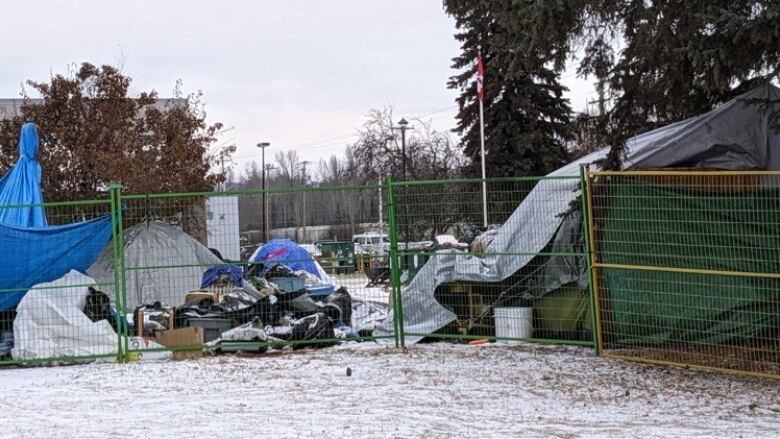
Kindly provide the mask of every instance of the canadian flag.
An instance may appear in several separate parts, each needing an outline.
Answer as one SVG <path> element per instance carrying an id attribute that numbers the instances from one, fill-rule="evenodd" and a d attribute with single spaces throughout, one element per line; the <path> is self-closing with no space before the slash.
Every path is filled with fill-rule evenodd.
<path id="1" fill-rule="evenodd" d="M 479 101 L 483 102 L 484 98 L 484 90 L 483 86 L 484 78 L 484 67 L 482 62 L 481 51 L 478 51 L 477 56 L 477 67 L 476 65 L 477 73 L 477 94 Z"/>

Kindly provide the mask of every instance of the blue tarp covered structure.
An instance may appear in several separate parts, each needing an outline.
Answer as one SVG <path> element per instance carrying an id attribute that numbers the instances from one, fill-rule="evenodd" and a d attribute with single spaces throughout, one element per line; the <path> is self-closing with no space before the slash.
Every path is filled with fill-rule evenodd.
<path id="1" fill-rule="evenodd" d="M 201 282 L 201 288 L 205 288 L 217 283 L 223 274 L 228 275 L 229 279 L 234 285 L 241 286 L 243 285 L 243 272 L 241 268 L 235 265 L 215 265 L 208 268 L 203 274 Z"/>
<path id="2" fill-rule="evenodd" d="M 88 221 L 58 226 L 47 226 L 41 187 L 41 167 L 37 160 L 37 154 L 39 142 L 37 128 L 33 123 L 25 123 L 22 128 L 20 139 L 20 156 L 18 161 L 0 180 L 0 312 L 15 307 L 30 287 L 37 284 L 57 280 L 72 269 L 83 272 L 95 261 L 111 236 L 111 219 L 109 215 Z"/>
<path id="3" fill-rule="evenodd" d="M 47 225 L 43 204 L 43 197 L 41 187 L 42 170 L 37 158 L 39 139 L 36 125 L 32 123 L 25 123 L 22 127 L 19 143 L 19 158 L 15 165 L 0 179 L 0 206 L 20 206 L 18 207 L 0 209 L 0 223 L 9 224 L 25 227 L 41 227 Z"/>
<path id="4" fill-rule="evenodd" d="M 66 225 L 31 228 L 0 224 L 0 311 L 9 309 L 17 305 L 28 289 L 34 285 L 59 279 L 72 269 L 83 273 L 92 265 L 110 238 L 111 232 L 111 216 L 105 216 L 93 220 Z"/>
<path id="5" fill-rule="evenodd" d="M 249 262 L 264 263 L 264 272 L 278 264 L 284 265 L 295 271 L 304 270 L 320 278 L 319 271 L 310 253 L 293 241 L 288 239 L 272 239 L 254 252 Z"/>

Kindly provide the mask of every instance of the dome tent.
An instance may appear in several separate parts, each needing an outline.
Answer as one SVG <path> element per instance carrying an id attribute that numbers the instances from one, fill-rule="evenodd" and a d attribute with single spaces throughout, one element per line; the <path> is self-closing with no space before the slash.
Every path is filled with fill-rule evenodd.
<path id="1" fill-rule="evenodd" d="M 124 260 L 127 297 L 126 310 L 131 311 L 139 305 L 160 302 L 173 305 L 182 303 L 186 293 L 199 288 L 203 274 L 210 266 L 223 263 L 208 248 L 177 227 L 158 221 L 149 221 L 130 227 L 124 231 Z M 114 277 L 114 268 L 111 242 L 103 250 L 98 259 L 87 271 L 111 298 L 115 300 Z"/>
<path id="2" fill-rule="evenodd" d="M 254 254 L 250 257 L 250 262 L 259 263 L 263 263 L 265 271 L 278 264 L 284 265 L 295 271 L 302 270 L 322 279 L 322 272 L 309 252 L 295 242 L 289 239 L 273 239 L 257 249 Z"/>

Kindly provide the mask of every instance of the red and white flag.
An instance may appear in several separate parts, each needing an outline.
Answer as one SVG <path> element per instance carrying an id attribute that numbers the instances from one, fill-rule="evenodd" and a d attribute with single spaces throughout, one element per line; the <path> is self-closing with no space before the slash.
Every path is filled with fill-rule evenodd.
<path id="1" fill-rule="evenodd" d="M 484 78 L 484 67 L 482 61 L 481 53 L 482 52 L 478 51 L 477 58 L 477 67 L 476 65 L 477 73 L 477 94 L 479 101 L 483 102 L 484 98 L 484 90 L 483 86 Z"/>

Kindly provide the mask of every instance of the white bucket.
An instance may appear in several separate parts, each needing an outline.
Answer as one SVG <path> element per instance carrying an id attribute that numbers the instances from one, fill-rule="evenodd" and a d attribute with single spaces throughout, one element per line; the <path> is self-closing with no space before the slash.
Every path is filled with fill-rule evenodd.
<path id="1" fill-rule="evenodd" d="M 495 333 L 497 338 L 531 338 L 533 334 L 533 325 L 532 321 L 533 315 L 532 308 L 528 307 L 495 307 L 494 311 Z M 521 343 L 519 341 L 502 340 L 503 342 L 512 344 Z"/>

